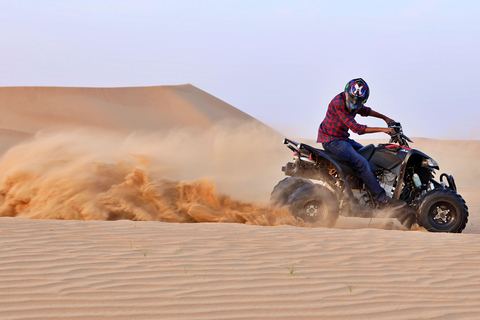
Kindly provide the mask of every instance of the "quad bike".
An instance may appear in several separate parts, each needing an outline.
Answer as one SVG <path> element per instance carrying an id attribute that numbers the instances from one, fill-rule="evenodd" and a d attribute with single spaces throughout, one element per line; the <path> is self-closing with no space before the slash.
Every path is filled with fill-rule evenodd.
<path id="1" fill-rule="evenodd" d="M 388 126 L 395 129 L 388 144 L 368 145 L 357 151 L 368 160 L 374 176 L 390 198 L 404 201 L 407 205 L 395 211 L 393 216 L 409 229 L 415 223 L 429 231 L 459 233 L 465 228 L 468 220 L 468 208 L 463 198 L 458 194 L 454 179 L 451 175 L 441 174 L 439 181 L 434 180 L 434 176 L 439 167 L 436 161 L 420 151 L 410 148 L 408 144 L 411 140 L 405 136 L 400 123 L 393 123 Z M 284 144 L 293 151 L 294 162 L 288 162 L 282 169 L 287 177 L 276 185 L 271 195 L 271 204 L 277 208 L 287 206 L 292 215 L 305 221 L 319 226 L 332 227 L 336 222 L 339 216 L 372 218 L 380 216 L 379 204 L 375 201 L 373 195 L 366 189 L 362 180 L 356 176 L 347 163 L 330 152 L 288 139 L 284 139 Z"/>

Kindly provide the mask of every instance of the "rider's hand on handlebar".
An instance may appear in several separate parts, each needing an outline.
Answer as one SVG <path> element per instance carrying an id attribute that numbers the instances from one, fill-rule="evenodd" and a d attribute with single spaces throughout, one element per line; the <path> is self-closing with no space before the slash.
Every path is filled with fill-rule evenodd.
<path id="1" fill-rule="evenodd" d="M 392 134 L 393 136 L 396 132 L 394 128 L 386 128 L 384 132 L 391 136 Z"/>

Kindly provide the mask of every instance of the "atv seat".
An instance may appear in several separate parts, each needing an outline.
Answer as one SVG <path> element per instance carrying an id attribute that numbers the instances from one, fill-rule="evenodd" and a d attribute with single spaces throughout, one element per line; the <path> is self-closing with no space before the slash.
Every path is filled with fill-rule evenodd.
<path id="1" fill-rule="evenodd" d="M 375 147 L 372 143 L 368 145 L 363 147 L 358 150 L 357 151 L 357 152 L 369 161 L 373 154 L 374 153 Z M 338 157 L 334 154 L 326 150 L 322 149 L 318 149 L 314 148 L 317 152 L 321 154 L 322 152 L 327 154 L 328 156 L 337 161 L 346 163 L 344 162 L 346 161 Z"/>
<path id="2" fill-rule="evenodd" d="M 348 162 L 332 153 L 328 151 L 321 149 L 316 149 L 317 153 L 321 155 L 323 154 L 327 155 L 327 156 L 338 164 L 346 175 L 354 175 L 354 173 Z M 358 153 L 368 160 L 372 157 L 373 153 L 374 153 L 375 147 L 373 144 L 368 144 L 370 145 L 365 146 L 358 150 L 357 151 Z"/>
<path id="3" fill-rule="evenodd" d="M 372 144 L 368 144 L 370 145 L 365 146 L 358 150 L 356 151 L 359 153 L 365 158 L 369 161 L 374 152 L 375 148 L 376 147 Z"/>
<path id="4" fill-rule="evenodd" d="M 350 166 L 348 162 L 332 153 L 328 151 L 321 149 L 316 149 L 316 151 L 319 155 L 326 156 L 335 162 L 341 169 L 346 175 L 354 175 L 354 173 Z"/>

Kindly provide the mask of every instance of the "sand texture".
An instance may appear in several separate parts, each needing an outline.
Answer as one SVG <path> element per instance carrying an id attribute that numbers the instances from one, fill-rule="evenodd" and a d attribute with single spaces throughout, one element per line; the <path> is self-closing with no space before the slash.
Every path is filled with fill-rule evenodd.
<path id="1" fill-rule="evenodd" d="M 480 191 L 478 163 L 480 156 L 480 141 L 454 141 L 413 138 L 413 146 L 439 161 L 441 171 L 453 175 L 470 211 L 469 223 L 462 234 L 430 233 L 421 228 L 408 231 L 393 219 L 340 218 L 335 228 L 317 228 L 294 219 L 286 210 L 273 210 L 268 203 L 273 186 L 285 177 L 280 169 L 293 155 L 281 142 L 282 135 L 234 107 L 191 85 L 129 88 L 84 88 L 22 87 L 0 88 L 0 319 L 369 319 L 478 319 L 480 315 Z"/>
<path id="2" fill-rule="evenodd" d="M 124 221 L 40 221 L 15 218 L 2 218 L 0 223 L 2 248 L 0 252 L 0 319 L 280 319 L 477 319 L 480 312 L 479 236 L 475 234 L 437 234 L 367 229 L 353 230 L 297 228 L 291 226 L 263 227 L 236 224 L 188 224 Z"/>

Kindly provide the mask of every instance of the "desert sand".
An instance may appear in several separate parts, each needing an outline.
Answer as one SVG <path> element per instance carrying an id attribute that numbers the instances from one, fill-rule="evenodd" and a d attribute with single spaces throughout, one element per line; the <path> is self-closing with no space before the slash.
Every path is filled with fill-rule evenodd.
<path id="1" fill-rule="evenodd" d="M 454 141 L 413 138 L 412 147 L 422 150 L 439 162 L 441 170 L 455 176 L 460 193 L 467 202 L 470 214 L 468 225 L 462 234 L 434 234 L 421 229 L 408 231 L 391 219 L 341 218 L 335 228 L 313 228 L 294 219 L 287 212 L 270 209 L 268 199 L 273 186 L 284 177 L 280 169 L 291 157 L 291 152 L 281 144 L 282 135 L 234 107 L 191 85 L 129 88 L 76 88 L 24 87 L 0 88 L 0 319 L 478 319 L 480 315 L 480 178 L 476 165 L 480 156 L 480 141 Z"/>

